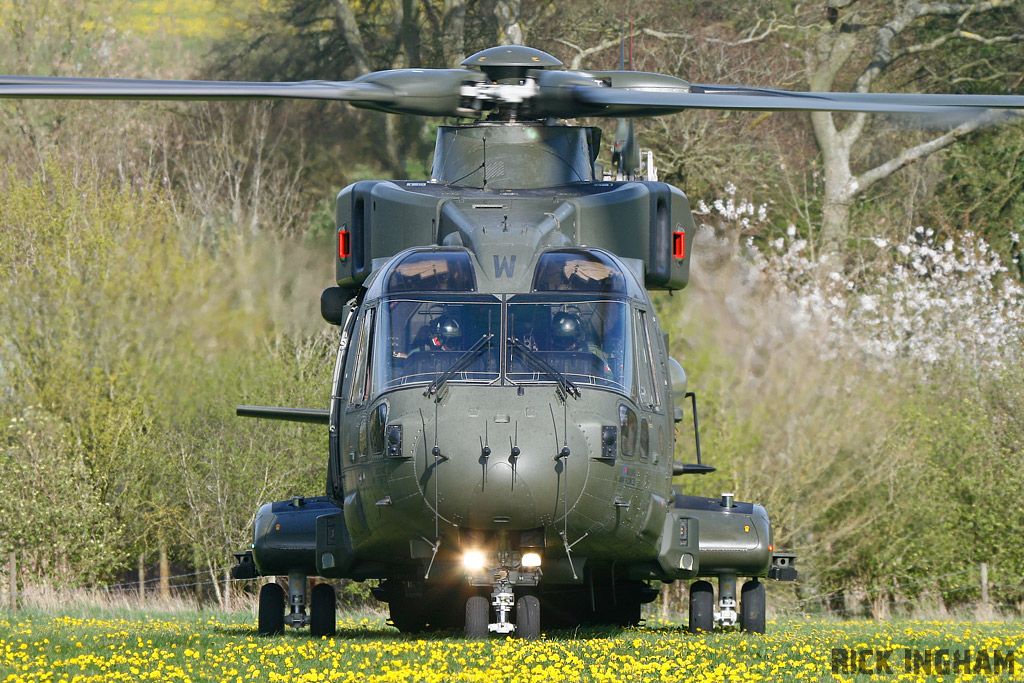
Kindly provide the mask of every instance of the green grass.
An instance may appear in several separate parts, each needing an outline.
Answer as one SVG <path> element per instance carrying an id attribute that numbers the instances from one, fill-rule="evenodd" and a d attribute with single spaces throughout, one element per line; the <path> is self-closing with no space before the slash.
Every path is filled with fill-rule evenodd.
<path id="1" fill-rule="evenodd" d="M 808 619 L 770 622 L 767 636 L 730 632 L 694 636 L 679 625 L 660 621 L 635 629 L 585 629 L 549 632 L 539 641 L 529 643 L 504 637 L 468 643 L 453 631 L 417 636 L 399 634 L 378 614 L 340 619 L 337 637 L 314 639 L 293 630 L 280 637 L 260 638 L 250 613 L 183 612 L 158 614 L 132 610 L 119 616 L 108 610 L 87 610 L 73 616 L 26 612 L 0 614 L 0 681 L 95 681 L 120 680 L 203 681 L 539 681 L 711 681 L 1024 680 L 1024 626 L 1019 622 L 953 622 L 949 621 L 845 622 Z M 971 664 L 956 674 L 939 675 L 927 667 L 904 669 L 904 649 L 934 658 L 935 650 L 971 651 Z M 852 672 L 831 674 L 834 648 L 876 653 L 889 651 L 889 673 L 872 658 L 862 659 L 864 668 L 883 672 L 877 678 Z M 973 676 L 978 650 L 1015 659 L 1012 666 L 1003 662 L 1000 675 Z"/>

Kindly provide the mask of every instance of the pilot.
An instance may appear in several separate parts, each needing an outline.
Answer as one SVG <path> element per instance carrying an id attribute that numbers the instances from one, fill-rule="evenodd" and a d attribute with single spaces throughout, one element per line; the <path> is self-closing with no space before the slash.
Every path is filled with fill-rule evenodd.
<path id="1" fill-rule="evenodd" d="M 553 315 L 550 337 L 552 350 L 556 351 L 579 352 L 589 352 L 600 362 L 600 366 L 594 373 L 606 377 L 610 376 L 611 370 L 606 355 L 600 346 L 588 340 L 584 332 L 582 323 L 579 317 L 572 313 L 561 311 Z"/>
<path id="2" fill-rule="evenodd" d="M 430 332 L 428 340 L 428 348 L 432 350 L 449 351 L 457 351 L 462 349 L 462 331 L 459 322 L 452 316 L 445 315 L 438 318 L 430 323 Z"/>
<path id="3" fill-rule="evenodd" d="M 587 346 L 583 338 L 582 323 L 577 315 L 563 311 L 554 314 L 552 318 L 552 326 L 550 335 L 552 351 L 587 351 Z"/>

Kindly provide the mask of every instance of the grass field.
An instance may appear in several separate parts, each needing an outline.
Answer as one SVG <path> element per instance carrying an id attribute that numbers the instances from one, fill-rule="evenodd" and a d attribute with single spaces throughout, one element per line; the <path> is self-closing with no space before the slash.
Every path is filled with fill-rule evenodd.
<path id="1" fill-rule="evenodd" d="M 549 632 L 536 643 L 495 637 L 483 642 L 466 642 L 452 631 L 420 638 L 399 634 L 379 616 L 340 619 L 336 638 L 313 639 L 296 632 L 269 639 L 255 636 L 255 624 L 249 614 L 182 613 L 78 616 L 20 613 L 0 614 L 0 681 L 318 681 L 515 682 L 568 681 L 933 681 L 1024 680 L 1024 625 L 1019 622 L 844 622 L 813 620 L 770 622 L 766 637 L 735 632 L 693 636 L 677 624 L 657 622 L 635 629 Z"/>

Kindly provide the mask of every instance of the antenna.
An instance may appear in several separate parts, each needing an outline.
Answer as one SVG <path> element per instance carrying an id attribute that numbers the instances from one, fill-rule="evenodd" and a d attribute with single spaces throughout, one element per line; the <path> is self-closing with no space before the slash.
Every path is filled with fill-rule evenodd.
<path id="1" fill-rule="evenodd" d="M 625 45 L 624 24 L 620 24 L 620 57 L 619 70 L 621 71 L 625 70 Z"/>

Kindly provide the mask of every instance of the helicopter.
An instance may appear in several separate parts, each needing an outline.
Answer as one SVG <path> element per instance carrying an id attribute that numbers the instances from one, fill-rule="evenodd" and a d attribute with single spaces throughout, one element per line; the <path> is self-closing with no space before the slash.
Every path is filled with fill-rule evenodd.
<path id="1" fill-rule="evenodd" d="M 199 100 L 296 98 L 345 101 L 354 106 L 394 114 L 455 118 L 438 129 L 430 179 L 360 181 L 340 191 L 336 203 L 335 284 L 321 294 L 321 316 L 340 331 L 327 409 L 237 406 L 239 416 L 312 423 L 328 428 L 326 494 L 271 502 L 257 509 L 252 547 L 236 553 L 235 578 L 287 577 L 287 590 L 274 580 L 259 589 L 258 632 L 267 636 L 306 626 L 314 637 L 335 632 L 336 595 L 327 579 L 378 580 L 372 595 L 388 605 L 391 623 L 403 632 L 460 627 L 470 639 L 495 634 L 537 639 L 544 628 L 585 623 L 629 625 L 640 623 L 642 606 L 658 596 L 650 582 L 689 582 L 689 631 L 733 628 L 762 634 L 766 627 L 766 580 L 796 581 L 795 554 L 775 550 L 768 512 L 758 503 L 678 493 L 672 477 L 715 471 L 701 460 L 696 396 L 680 363 L 672 358 L 650 292 L 681 290 L 687 285 L 696 228 L 686 194 L 657 179 L 652 158 L 641 155 L 631 118 L 703 109 L 981 114 L 991 109 L 1024 109 L 1024 96 L 805 93 L 736 86 L 699 85 L 665 74 L 628 71 L 572 71 L 547 52 L 523 46 L 498 46 L 473 54 L 457 69 L 402 69 L 369 73 L 353 80 L 273 83 L 0 76 L 0 97 Z M 564 123 L 582 117 L 618 117 L 610 169 L 599 163 L 602 129 Z M 690 409 L 696 463 L 675 461 L 675 431 Z"/>

